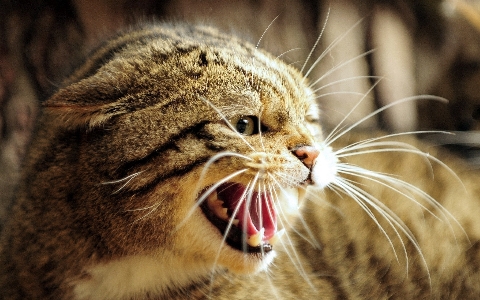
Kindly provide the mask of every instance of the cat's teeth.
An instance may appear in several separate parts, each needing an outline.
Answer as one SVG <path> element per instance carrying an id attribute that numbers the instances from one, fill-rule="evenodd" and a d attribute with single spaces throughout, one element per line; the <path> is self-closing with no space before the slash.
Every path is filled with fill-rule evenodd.
<path id="1" fill-rule="evenodd" d="M 227 213 L 228 209 L 223 207 L 223 201 L 219 200 L 217 196 L 217 191 L 213 191 L 207 198 L 207 204 L 209 209 L 214 212 L 215 215 L 220 218 L 224 220 L 228 220 L 228 215 Z"/>
<path id="2" fill-rule="evenodd" d="M 281 239 L 285 232 L 285 230 L 284 228 L 275 233 L 275 235 L 268 240 L 269 244 L 273 246 Z"/>
<path id="3" fill-rule="evenodd" d="M 255 234 L 248 237 L 247 242 L 250 246 L 255 247 L 259 247 L 262 242 L 264 235 L 265 229 L 263 228 L 260 230 Z"/>
<path id="4" fill-rule="evenodd" d="M 232 224 L 236 226 L 238 226 L 239 222 L 239 220 L 237 219 L 233 219 Z"/>

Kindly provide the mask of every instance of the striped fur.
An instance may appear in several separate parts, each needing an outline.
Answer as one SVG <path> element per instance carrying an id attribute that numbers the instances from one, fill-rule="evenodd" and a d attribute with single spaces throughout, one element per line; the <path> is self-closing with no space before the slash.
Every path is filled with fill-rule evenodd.
<path id="1" fill-rule="evenodd" d="M 189 217 L 189 213 L 202 189 L 245 167 L 245 161 L 235 157 L 218 160 L 207 171 L 207 176 L 201 176 L 205 163 L 221 150 L 247 155 L 253 151 L 250 147 L 274 153 L 283 164 L 276 169 L 298 169 L 299 179 L 277 178 L 285 186 L 298 184 L 308 177 L 307 169 L 290 151 L 296 147 L 313 143 L 313 137 L 303 124 L 308 110 L 314 103 L 313 95 L 297 72 L 269 55 L 251 46 L 208 27 L 164 26 L 149 26 L 124 33 L 99 47 L 67 81 L 65 86 L 45 103 L 38 129 L 26 164 L 24 180 L 2 243 L 2 289 L 19 298 L 26 291 L 33 298 L 95 298 L 103 286 L 94 286 L 96 268 L 114 262 L 145 260 L 158 262 L 155 278 L 165 276 L 151 285 L 133 287 L 118 295 L 107 292 L 100 297 L 115 299 L 138 296 L 145 292 L 164 294 L 208 277 L 211 272 L 222 272 L 227 269 L 243 273 L 263 268 L 266 262 L 255 259 L 250 263 L 240 263 L 243 253 L 224 246 L 217 262 L 215 258 L 222 238 L 198 209 Z M 258 137 L 246 137 L 250 145 L 242 141 L 242 137 L 226 125 L 224 120 L 243 115 L 257 115 L 270 128 L 261 141 Z M 253 175 L 242 175 L 234 180 L 248 184 Z M 160 270 L 180 267 L 185 270 L 172 275 Z M 19 251 L 31 242 L 33 246 L 24 251 Z M 293 133 L 292 126 L 301 126 Z M 17 257 L 18 253 L 24 253 L 24 258 Z M 186 219 L 184 226 L 176 227 Z"/>
<path id="2" fill-rule="evenodd" d="M 467 191 L 460 192 L 454 176 L 439 163 L 427 164 L 429 156 L 416 153 L 408 145 L 394 155 L 387 148 L 398 144 L 386 144 L 386 152 L 355 156 L 347 161 L 373 170 L 378 174 L 395 174 L 432 195 L 438 204 L 404 183 L 397 192 L 368 174 L 329 174 L 330 169 L 351 167 L 329 155 L 321 134 L 315 97 L 304 78 L 293 68 L 251 45 L 209 27 L 161 24 L 138 27 L 122 33 L 98 47 L 45 104 L 25 165 L 22 183 L 1 237 L 0 250 L 0 292 L 3 299 L 382 299 L 390 298 L 425 299 L 433 298 L 470 299 L 479 297 L 480 239 L 478 174 L 447 154 L 438 153 L 441 159 L 454 166 Z M 251 194 L 281 194 L 287 190 L 299 197 L 275 196 L 275 209 L 279 211 L 279 226 L 288 230 L 281 242 L 253 253 L 243 239 L 243 250 L 225 242 L 207 208 L 199 204 L 211 195 L 205 192 L 223 180 L 245 185 L 253 183 Z M 346 190 L 341 180 L 353 180 L 393 212 L 374 211 L 375 202 L 368 204 L 341 193 Z M 242 135 L 235 131 L 235 119 L 251 115 L 261 123 L 253 134 Z M 341 151 L 373 136 L 347 135 L 338 141 Z M 312 164 L 304 153 L 313 148 L 320 153 Z M 406 225 L 392 225 L 392 220 L 402 220 Z M 416 141 L 406 139 L 408 143 L 423 149 Z M 395 213 L 398 219 L 387 219 Z"/>

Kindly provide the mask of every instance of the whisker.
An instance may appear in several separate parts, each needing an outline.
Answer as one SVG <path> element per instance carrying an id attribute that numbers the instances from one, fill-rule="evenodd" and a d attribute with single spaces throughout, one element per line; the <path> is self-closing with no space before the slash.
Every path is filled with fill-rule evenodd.
<path id="1" fill-rule="evenodd" d="M 468 236 L 463 227 L 453 215 L 435 199 L 424 191 L 411 183 L 405 181 L 391 176 L 369 170 L 356 166 L 346 165 L 342 164 L 338 166 L 339 173 L 348 174 L 372 181 L 382 185 L 394 191 L 403 196 L 422 208 L 440 221 L 443 221 L 436 214 L 428 209 L 414 198 L 394 187 L 395 186 L 403 188 L 412 193 L 417 195 L 431 205 L 438 211 L 440 212 L 443 218 L 447 223 L 453 235 L 456 237 L 452 224 L 449 220 L 453 220 L 463 232 L 468 240 Z"/>
<path id="2" fill-rule="evenodd" d="M 291 49 L 286 51 L 277 56 L 276 58 L 279 59 L 283 56 L 290 52 L 298 50 L 300 50 L 303 48 L 293 48 Z"/>
<path id="3" fill-rule="evenodd" d="M 363 19 L 361 19 L 358 21 L 349 29 L 340 36 L 336 38 L 335 39 L 320 55 L 310 67 L 308 71 L 304 74 L 304 78 L 307 78 L 308 76 L 313 70 L 327 54 L 345 38 L 349 33 L 363 21 Z M 325 21 L 324 27 L 322 30 L 322 35 L 323 33 L 324 28 L 325 30 L 326 22 Z M 300 72 L 302 73 L 303 71 L 303 67 Z M 319 43 L 317 41 L 315 45 Z"/>
<path id="4" fill-rule="evenodd" d="M 219 248 L 216 254 L 212 268 L 212 274 L 210 280 L 211 284 L 211 288 L 212 286 L 214 281 L 213 280 L 214 273 L 221 253 L 222 248 L 225 246 L 228 233 L 231 229 L 233 225 L 234 220 L 235 220 L 239 210 L 247 194 L 247 192 L 252 184 L 251 180 L 246 186 L 246 187 L 240 198 L 239 202 L 237 204 L 232 213 L 232 215 L 229 220 L 227 226 L 225 230 L 225 234 L 223 235 L 221 243 Z"/>
<path id="5" fill-rule="evenodd" d="M 274 195 L 272 191 L 272 187 L 271 184 L 265 185 L 265 181 L 264 183 L 264 190 L 263 190 L 265 195 L 268 194 L 273 197 Z M 272 218 L 273 220 L 274 212 L 274 208 L 270 207 L 271 203 L 267 201 L 267 204 L 268 214 L 271 220 Z M 275 205 L 275 197 L 274 200 L 273 205 Z"/>
<path id="6" fill-rule="evenodd" d="M 452 135 L 452 133 L 451 132 L 443 131 L 432 131 L 428 130 L 426 131 L 412 131 L 397 133 L 392 133 L 383 135 L 378 137 L 374 137 L 359 141 L 348 145 L 343 148 L 336 151 L 335 152 L 335 153 L 339 153 L 346 152 L 347 150 L 351 151 L 355 150 L 358 145 L 363 145 L 380 140 L 395 137 L 423 134 L 443 134 Z M 408 147 L 414 147 L 416 150 L 417 148 L 407 143 L 403 143 L 404 145 L 408 145 Z"/>
<path id="7" fill-rule="evenodd" d="M 428 202 L 433 205 L 439 209 L 444 209 L 441 206 L 437 207 L 440 204 L 429 195 L 424 192 L 420 189 L 404 181 L 391 176 L 387 174 L 371 171 L 357 166 L 342 164 L 338 166 L 338 172 L 343 174 L 350 175 L 365 179 L 370 181 L 375 182 L 392 190 L 410 200 L 431 214 L 435 218 L 440 221 L 442 220 L 433 212 L 420 203 L 414 198 L 394 187 L 391 185 L 398 185 L 405 188 L 410 191 L 412 191 L 416 194 L 418 194 Z"/>
<path id="8" fill-rule="evenodd" d="M 382 209 L 380 207 L 376 206 L 372 199 L 376 199 L 368 193 L 352 184 L 346 179 L 339 177 L 337 181 L 334 184 L 339 187 L 339 191 L 345 194 L 353 199 L 357 203 L 376 225 L 377 227 L 386 238 L 391 248 L 398 263 L 399 261 L 398 255 L 393 242 L 386 231 L 375 216 L 371 209 L 367 204 L 371 205 L 377 211 L 382 215 L 392 228 L 395 232 L 399 239 L 402 245 L 407 263 L 407 269 L 408 267 L 408 255 L 403 241 L 399 233 L 396 228 L 392 223 L 391 216 Z M 399 220 L 400 224 L 404 223 L 400 220 Z"/>
<path id="9" fill-rule="evenodd" d="M 255 186 L 257 185 L 259 177 L 260 177 L 260 173 L 257 173 L 253 179 L 250 188 L 246 189 L 245 205 L 244 208 L 246 210 L 250 209 L 252 202 L 253 194 L 255 190 Z M 244 226 L 243 231 L 247 233 L 247 227 L 246 229 L 247 223 L 247 219 L 248 213 L 244 213 L 244 218 L 243 222 Z M 243 251 L 246 252 L 248 247 L 246 242 L 247 241 L 243 240 Z M 257 203 L 259 202 L 258 200 Z"/>
<path id="10" fill-rule="evenodd" d="M 330 146 L 330 145 L 333 141 L 337 139 L 347 132 L 348 132 L 355 127 L 349 126 L 344 126 L 346 125 L 346 121 L 353 113 L 356 109 L 373 90 L 379 82 L 379 80 L 377 80 L 367 91 L 363 96 L 351 109 L 342 119 L 331 131 L 328 135 L 324 140 L 323 142 L 326 146 Z M 329 141 L 335 137 L 337 138 L 332 141 Z"/>
<path id="11" fill-rule="evenodd" d="M 398 261 L 399 261 L 393 243 L 386 232 L 375 217 L 372 212 L 365 203 L 367 203 L 383 216 L 397 236 L 402 246 L 406 261 L 407 275 L 409 264 L 408 265 L 409 258 L 406 251 L 406 247 L 397 228 L 402 232 L 413 245 L 420 257 L 426 269 L 430 283 L 431 285 L 431 277 L 428 265 L 418 242 L 413 234 L 401 219 L 378 199 L 367 192 L 354 185 L 344 178 L 339 177 L 335 184 L 341 187 L 341 192 L 346 192 L 346 194 L 350 196 L 358 203 L 377 225 L 381 231 L 386 237 L 391 246 Z"/>
<path id="12" fill-rule="evenodd" d="M 233 173 L 223 178 L 209 188 L 204 192 L 202 194 L 195 203 L 187 214 L 184 220 L 177 225 L 176 227 L 177 229 L 185 225 L 186 221 L 199 207 L 208 196 L 220 186 L 225 183 L 247 171 L 248 169 L 246 168 L 241 170 L 240 170 Z"/>
<path id="13" fill-rule="evenodd" d="M 157 203 L 145 208 L 136 209 L 130 210 L 125 210 L 130 212 L 144 210 L 149 209 L 151 210 L 142 216 L 138 218 L 132 222 L 132 225 L 144 219 L 150 215 L 159 208 L 162 203 L 162 201 L 158 201 Z"/>
<path id="14" fill-rule="evenodd" d="M 256 45 L 255 49 L 259 49 L 258 48 L 264 36 L 269 29 L 272 25 L 277 19 L 279 16 L 278 14 L 270 23 L 264 31 L 258 41 Z"/>
<path id="15" fill-rule="evenodd" d="M 337 84 L 346 82 L 359 79 L 374 79 L 378 80 L 382 78 L 383 77 L 378 76 L 364 75 L 360 76 L 354 76 L 338 80 L 330 82 L 321 86 L 321 87 L 314 89 L 313 92 L 316 93 L 321 90 L 326 88 Z M 311 84 L 310 87 L 313 87 L 313 84 Z M 360 94 L 363 96 L 363 93 Z"/>
<path id="16" fill-rule="evenodd" d="M 415 147 L 411 146 L 413 148 L 407 147 L 409 144 L 401 142 L 391 142 L 373 143 L 371 144 L 386 145 L 399 145 L 404 148 L 388 148 L 372 149 L 363 151 L 359 151 L 351 153 L 349 152 L 355 150 L 351 148 L 344 153 L 336 154 L 339 152 L 335 151 L 335 157 L 342 158 L 350 156 L 354 156 L 364 154 L 374 153 L 389 152 L 401 152 L 419 155 L 429 161 L 433 161 L 449 172 L 461 185 L 465 191 L 467 190 L 462 181 L 454 171 L 447 165 L 439 159 L 433 156 L 428 153 L 423 152 Z M 357 149 L 370 147 L 367 145 L 356 145 Z M 341 149 L 337 151 L 342 151 Z"/>
<path id="17" fill-rule="evenodd" d="M 360 92 L 346 91 L 340 91 L 336 92 L 331 92 L 318 95 L 315 96 L 314 99 L 318 99 L 324 97 L 326 97 L 332 95 L 349 95 L 364 96 L 364 94 Z"/>
<path id="18" fill-rule="evenodd" d="M 300 70 L 300 73 L 303 73 L 303 71 L 314 52 L 317 46 L 323 35 L 324 31 L 325 31 L 329 16 L 330 16 L 330 8 L 328 8 L 324 23 L 323 24 L 321 31 L 314 44 L 312 48 L 307 56 L 303 65 Z M 310 67 L 303 79 L 304 81 L 312 69 L 314 67 Z"/>
<path id="19" fill-rule="evenodd" d="M 262 128 L 261 130 L 262 125 L 261 121 L 261 117 L 260 117 L 262 112 L 261 112 L 258 117 L 258 122 L 257 126 L 258 124 L 259 134 L 259 138 L 260 142 L 263 152 L 268 152 L 265 149 L 265 147 L 263 141 Z"/>
<path id="20" fill-rule="evenodd" d="M 351 63 L 368 55 L 374 52 L 376 50 L 369 50 L 365 52 L 354 57 L 335 66 L 326 72 L 321 76 L 311 83 L 310 82 L 309 87 L 312 87 L 319 83 L 322 80 L 326 78 L 339 69 Z M 374 77 L 378 78 L 378 75 Z"/>
<path id="21" fill-rule="evenodd" d="M 316 288 L 313 284 L 308 276 L 308 274 L 305 270 L 302 263 L 298 253 L 296 249 L 295 244 L 290 237 L 289 231 L 285 231 L 284 238 L 280 239 L 280 242 L 283 246 L 287 255 L 297 271 L 298 271 L 299 275 L 306 281 L 313 290 L 316 290 Z M 279 220 L 283 228 L 285 228 L 284 223 L 283 225 L 283 220 L 280 218 Z M 285 243 L 285 237 L 286 238 L 288 242 L 288 244 Z"/>
<path id="22" fill-rule="evenodd" d="M 260 228 L 263 229 L 264 227 L 263 212 L 263 208 L 261 194 L 266 195 L 266 191 L 265 184 L 264 180 L 261 180 L 258 184 L 260 193 L 257 194 L 257 213 L 259 217 Z M 261 247 L 261 254 L 265 256 L 265 253 L 263 247 Z M 267 207 L 268 205 L 268 200 L 265 200 Z M 270 214 L 270 218 L 272 217 L 270 213 L 270 211 L 267 212 Z M 263 236 L 262 238 L 261 245 L 263 242 Z"/>
<path id="23" fill-rule="evenodd" d="M 232 131 L 236 133 L 241 140 L 253 151 L 256 151 L 252 145 L 246 141 L 246 140 L 243 135 L 240 134 L 233 126 L 222 112 L 206 98 L 200 95 L 197 96 L 206 103 L 213 109 L 214 109 L 221 118 Z"/>
<path id="24" fill-rule="evenodd" d="M 220 159 L 224 158 L 225 157 L 236 157 L 250 161 L 252 161 L 253 160 L 249 157 L 235 152 L 224 151 L 226 152 L 220 152 L 211 157 L 205 164 L 201 173 L 198 180 L 197 186 L 195 190 L 198 190 L 202 181 L 211 165 Z"/>
<path id="25" fill-rule="evenodd" d="M 422 95 L 418 96 L 413 96 L 401 99 L 386 105 L 372 112 L 356 122 L 348 127 L 342 132 L 338 134 L 334 137 L 332 137 L 333 131 L 330 134 L 325 141 L 326 144 L 329 145 L 342 136 L 363 122 L 385 110 L 395 105 L 407 102 L 414 101 L 425 100 L 423 99 L 434 100 L 444 102 L 449 101 L 444 98 L 436 96 L 430 95 Z M 377 82 L 369 89 L 368 93 L 379 83 Z M 355 108 L 356 108 L 358 104 L 349 112 L 346 117 L 350 115 Z M 345 117 L 339 124 L 345 121 L 346 119 Z M 339 126 L 337 125 L 336 129 Z M 361 101 L 364 99 L 360 100 Z"/>
<path id="26" fill-rule="evenodd" d="M 300 219 L 307 233 L 310 238 L 308 238 L 303 234 L 296 229 L 294 225 L 289 222 L 287 217 L 285 217 L 286 213 L 283 210 L 281 205 L 277 205 L 277 211 L 283 216 L 284 216 L 285 221 L 290 228 L 298 235 L 306 241 L 316 248 L 320 248 L 320 245 L 314 236 L 313 233 L 309 227 L 306 223 L 305 220 L 301 214 L 298 215 L 298 219 Z M 273 175 L 269 174 L 282 194 L 288 195 L 288 194 L 282 186 L 276 179 Z M 269 191 L 274 195 L 277 200 L 275 203 L 279 203 L 278 199 L 280 199 L 280 196 L 278 194 L 276 189 Z"/>
<path id="27" fill-rule="evenodd" d="M 141 171 L 140 171 L 127 176 L 121 179 L 117 180 L 110 181 L 99 183 L 102 185 L 111 185 L 121 183 L 125 181 L 126 181 L 121 187 L 112 193 L 112 195 L 118 193 L 123 189 L 135 178 L 139 175 L 143 173 L 145 170 Z"/>

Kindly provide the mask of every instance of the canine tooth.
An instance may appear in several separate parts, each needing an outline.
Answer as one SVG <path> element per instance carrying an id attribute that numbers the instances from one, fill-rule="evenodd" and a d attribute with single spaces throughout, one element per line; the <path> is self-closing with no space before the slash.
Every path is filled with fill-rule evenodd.
<path id="1" fill-rule="evenodd" d="M 236 226 L 238 226 L 239 222 L 239 220 L 237 219 L 233 219 L 232 224 Z"/>
<path id="2" fill-rule="evenodd" d="M 281 239 L 285 232 L 285 230 L 284 228 L 282 229 L 276 233 L 275 234 L 274 236 L 269 239 L 269 244 L 273 246 Z"/>
<path id="3" fill-rule="evenodd" d="M 255 234 L 248 237 L 247 242 L 250 246 L 254 247 L 258 247 L 261 243 L 264 236 L 265 229 L 263 228 Z"/>
<path id="4" fill-rule="evenodd" d="M 217 196 L 217 192 L 215 191 L 214 191 L 209 195 L 208 195 L 207 199 L 208 203 L 214 203 L 215 201 L 219 201 Z"/>

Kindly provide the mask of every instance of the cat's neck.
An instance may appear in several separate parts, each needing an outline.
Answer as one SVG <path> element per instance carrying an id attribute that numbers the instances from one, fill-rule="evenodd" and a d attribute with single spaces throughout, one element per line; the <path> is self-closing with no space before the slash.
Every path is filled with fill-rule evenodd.
<path id="1" fill-rule="evenodd" d="M 180 295 L 189 294 L 189 299 L 195 299 L 194 295 L 205 295 L 202 286 L 212 279 L 212 268 L 204 263 L 200 260 L 195 263 L 190 262 L 185 266 L 185 261 L 170 253 L 166 252 L 159 255 L 152 256 L 140 255 L 126 257 L 103 264 L 98 264 L 88 269 L 88 279 L 83 279 L 74 283 L 74 294 L 77 299 L 92 299 L 98 297 L 104 299 L 128 299 L 137 297 L 147 291 L 154 291 L 158 295 Z"/>

